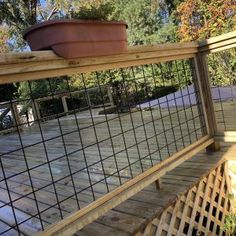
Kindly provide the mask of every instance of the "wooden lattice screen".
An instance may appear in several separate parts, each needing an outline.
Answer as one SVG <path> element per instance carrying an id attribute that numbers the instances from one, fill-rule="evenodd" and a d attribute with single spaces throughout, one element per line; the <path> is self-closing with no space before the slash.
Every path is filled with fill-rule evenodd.
<path id="1" fill-rule="evenodd" d="M 231 208 L 231 204 L 228 197 L 231 192 L 228 177 L 228 171 L 226 167 L 227 165 L 224 163 L 211 172 L 196 185 L 190 189 L 187 193 L 179 197 L 179 198 L 175 203 L 164 210 L 162 214 L 149 223 L 143 232 L 139 232 L 137 235 L 162 236 L 169 235 L 167 236 L 188 235 L 223 235 L 225 234 L 221 229 L 226 214 L 228 214 Z"/>

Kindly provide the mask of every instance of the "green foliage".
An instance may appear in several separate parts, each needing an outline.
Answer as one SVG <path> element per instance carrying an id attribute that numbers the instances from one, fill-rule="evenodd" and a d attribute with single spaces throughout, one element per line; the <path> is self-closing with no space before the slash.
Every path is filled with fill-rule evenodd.
<path id="1" fill-rule="evenodd" d="M 114 1 L 110 0 L 82 0 L 78 1 L 56 0 L 48 0 L 44 3 L 39 0 L 22 0 L 18 1 L 12 0 L 7 1 L 0 1 L 0 23 L 5 22 L 8 26 L 12 45 L 14 50 L 20 49 L 24 49 L 25 43 L 22 38 L 22 32 L 29 26 L 42 21 L 50 19 L 67 17 L 68 18 L 98 19 L 107 20 L 124 20 L 129 24 L 128 32 L 129 44 L 134 45 L 157 43 L 171 41 L 173 42 L 177 40 L 176 33 L 177 27 L 174 21 L 170 17 L 171 12 L 173 12 L 176 7 L 176 2 L 167 1 L 145 0 L 118 0 Z"/>
<path id="2" fill-rule="evenodd" d="M 178 6 L 177 13 L 178 18 L 180 22 L 178 32 L 179 36 L 182 41 L 189 41 L 203 39 L 218 35 L 227 32 L 235 30 L 236 16 L 236 6 L 234 0 L 186 0 Z M 211 79 L 212 84 L 215 85 L 226 86 L 232 84 L 236 84 L 235 75 L 235 49 L 218 53 L 210 54 L 208 57 L 209 72 Z"/>
<path id="3" fill-rule="evenodd" d="M 76 19 L 80 19 L 105 20 L 111 19 L 111 16 L 114 9 L 113 6 L 110 1 L 102 0 L 97 1 L 95 0 L 90 0 L 90 4 L 89 5 L 89 1 L 83 2 L 80 1 L 80 6 L 76 8 L 73 9 L 73 6 L 67 17 Z"/>
<path id="4" fill-rule="evenodd" d="M 190 40 L 217 34 L 223 29 L 227 31 L 232 30 L 235 25 L 235 5 L 229 12 L 229 7 L 232 6 L 232 0 L 211 0 L 207 1 L 199 0 L 166 0 L 162 1 L 154 0 L 82 0 L 78 1 L 58 0 L 49 0 L 45 1 L 35 0 L 10 0 L 8 1 L 0 1 L 0 22 L 8 26 L 7 32 L 0 29 L 0 52 L 4 52 L 8 50 L 5 46 L 8 38 L 13 50 L 25 50 L 25 45 L 21 35 L 24 29 L 31 25 L 45 20 L 64 17 L 77 18 L 111 20 L 117 19 L 126 21 L 128 25 L 128 40 L 130 45 L 157 44 L 155 43 L 175 42 L 181 40 Z M 209 71 L 212 78 L 213 84 L 227 85 L 231 82 L 235 83 L 235 69 L 236 65 L 235 52 L 231 52 L 223 54 L 217 54 L 217 57 L 209 56 L 210 67 Z M 21 98 L 37 97 L 46 96 L 51 93 L 51 89 L 58 91 L 62 91 L 67 90 L 67 84 L 64 79 L 59 78 L 51 81 L 50 89 L 48 81 L 35 81 L 31 83 L 31 90 L 27 82 L 20 83 L 18 91 Z M 99 73 L 99 78 L 100 84 L 109 84 L 115 87 L 121 82 L 122 76 L 119 72 L 114 70 L 109 74 L 108 72 Z M 155 85 L 152 83 L 145 84 L 148 91 L 144 91 L 144 81 L 138 81 L 137 98 L 141 97 L 145 100 L 144 93 L 148 94 L 149 98 L 156 96 Z M 93 73 L 89 73 L 83 76 L 87 87 L 98 86 L 98 77 Z M 71 77 L 69 82 L 72 90 L 82 88 L 84 85 L 80 75 L 75 75 Z M 163 66 L 164 71 L 173 70 L 173 64 L 164 63 Z M 134 94 L 135 89 L 131 82 L 128 86 L 128 93 Z M 135 71 L 137 77 L 142 76 L 142 71 Z M 180 71 L 179 79 L 183 80 L 184 76 L 182 71 Z M 179 19 L 175 19 L 177 7 Z M 166 77 L 167 82 L 166 86 L 172 86 Z M 181 68 L 181 66 L 177 61 L 177 66 Z M 186 81 L 180 81 L 184 85 Z M 178 34 L 178 31 L 183 33 Z"/>
<path id="5" fill-rule="evenodd" d="M 8 101 L 14 98 L 14 96 L 17 90 L 15 85 L 13 84 L 8 84 L 4 85 L 0 85 L 0 102 L 7 101 Z M 3 26 L 0 26 L 0 53 L 5 53 L 9 52 L 10 49 L 8 44 L 7 43 L 8 38 L 9 36 L 8 32 L 7 27 Z"/>
<path id="6" fill-rule="evenodd" d="M 4 22 L 9 25 L 14 25 L 17 29 L 21 30 L 26 27 L 35 24 L 37 21 L 36 16 L 38 0 L 9 0 L 7 1 L 0 1 L 0 23 Z"/>
<path id="7" fill-rule="evenodd" d="M 18 92 L 20 94 L 20 98 L 24 99 L 35 98 L 43 97 L 52 95 L 60 91 L 61 92 L 66 91 L 68 86 L 67 84 L 66 77 L 62 77 L 58 78 L 50 78 L 50 80 L 38 80 L 30 82 L 27 81 L 19 83 Z"/>
<path id="8" fill-rule="evenodd" d="M 161 27 L 158 31 L 156 35 L 156 43 L 176 42 L 180 41 L 179 40 L 177 32 L 178 28 L 178 27 L 174 22 L 172 18 L 170 17 L 168 22 Z"/>
<path id="9" fill-rule="evenodd" d="M 186 0 L 165 0 L 165 1 L 169 14 L 170 15 L 174 14 L 176 10 L 181 3 L 185 1 Z"/>
<path id="10" fill-rule="evenodd" d="M 225 51 L 216 53 L 215 53 L 211 55 L 208 55 L 209 75 L 210 76 L 212 85 L 224 86 L 235 85 L 236 83 L 236 69 L 235 71 L 236 65 L 236 51 L 233 49 Z"/>
<path id="11" fill-rule="evenodd" d="M 10 48 L 9 47 L 8 43 L 7 42 L 9 37 L 9 33 L 8 30 L 6 26 L 0 26 L 0 53 L 4 53 L 8 52 Z"/>
<path id="12" fill-rule="evenodd" d="M 22 33 L 27 27 L 36 23 L 37 21 L 37 7 L 38 1 L 36 0 L 10 0 L 6 1 L 0 1 L 0 24 L 6 24 L 8 27 L 9 37 L 13 43 L 11 45 L 14 50 L 24 49 L 25 45 L 26 45 L 22 38 Z"/>
<path id="13" fill-rule="evenodd" d="M 177 2 L 182 2 L 178 0 L 174 1 L 140 0 L 118 0 L 113 3 L 114 11 L 112 17 L 118 19 L 126 21 L 128 25 L 128 40 L 130 45 L 155 44 L 159 43 L 172 42 L 178 42 L 177 32 L 178 26 L 171 14 L 175 11 Z"/>
<path id="14" fill-rule="evenodd" d="M 222 228 L 223 231 L 227 233 L 227 235 L 232 236 L 234 236 L 236 233 L 236 215 L 235 213 L 231 213 L 231 214 L 226 215 L 223 227 Z"/>
<path id="15" fill-rule="evenodd" d="M 23 99 L 24 101 L 23 111 L 27 110 L 29 105 L 30 104 L 28 100 L 43 97 L 52 96 L 52 99 L 54 94 L 60 93 L 64 91 L 68 91 L 68 88 L 67 77 L 61 77 L 59 78 L 51 78 L 48 80 L 40 80 L 32 81 L 30 82 L 26 81 L 19 83 L 18 88 L 18 92 L 20 99 Z M 45 114 L 52 115 L 56 110 L 56 109 L 60 110 L 63 109 L 60 100 L 59 103 L 56 99 L 52 101 L 46 101 L 42 102 L 40 108 L 43 116 Z"/>
<path id="16" fill-rule="evenodd" d="M 161 20 L 156 11 L 154 13 L 151 4 L 151 0 L 144 0 L 146 1 L 140 0 L 121 0 L 116 2 L 113 17 L 124 20 L 128 23 L 128 29 L 129 43 L 132 45 L 148 44 L 152 43 L 156 41 L 156 37 L 159 27 L 160 29 Z"/>
<path id="17" fill-rule="evenodd" d="M 207 38 L 225 33 L 234 30 L 236 25 L 236 5 L 234 0 L 207 0 L 209 1 L 201 0 L 186 0 L 179 5 L 177 10 L 180 22 L 179 30 L 179 34 L 183 41 L 188 41 L 197 40 L 203 38 Z"/>

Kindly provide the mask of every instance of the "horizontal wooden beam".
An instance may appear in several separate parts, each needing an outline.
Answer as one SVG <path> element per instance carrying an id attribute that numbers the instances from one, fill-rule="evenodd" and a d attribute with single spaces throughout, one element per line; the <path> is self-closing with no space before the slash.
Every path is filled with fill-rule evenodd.
<path id="1" fill-rule="evenodd" d="M 227 49 L 234 48 L 236 47 L 236 31 L 235 31 L 228 33 L 208 39 L 207 39 L 203 41 L 199 42 L 199 52 L 206 53 L 210 53 L 220 51 Z"/>
<path id="2" fill-rule="evenodd" d="M 232 32 L 227 33 L 214 37 L 212 37 L 208 39 L 203 40 L 199 42 L 199 46 L 201 47 L 217 43 L 219 42 L 228 40 L 236 37 L 236 31 L 232 31 Z"/>
<path id="3" fill-rule="evenodd" d="M 221 47 L 212 48 L 207 51 L 204 51 L 200 53 L 205 53 L 210 54 L 208 53 L 213 53 L 226 50 L 231 49 L 236 47 L 236 43 L 232 44 L 225 45 Z"/>
<path id="4" fill-rule="evenodd" d="M 57 56 L 51 51 L 42 51 L 18 53 L 0 54 L 0 84 L 3 84 L 28 80 L 40 79 L 58 76 L 69 75 L 77 73 L 89 72 L 128 67 L 174 60 L 192 58 L 197 51 L 198 43 L 177 43 L 175 44 L 169 44 L 153 46 L 144 46 L 130 47 L 127 53 L 117 55 L 96 57 L 81 58 L 74 60 L 67 60 Z"/>
<path id="5" fill-rule="evenodd" d="M 71 235 L 75 233 L 104 214 L 111 209 L 115 207 L 158 179 L 165 175 L 169 171 L 173 169 L 214 142 L 214 139 L 210 138 L 209 136 L 205 136 L 199 140 L 165 160 L 157 164 L 151 168 L 139 175 L 128 181 L 122 185 L 111 192 L 100 198 L 89 205 L 74 213 L 69 216 L 63 220 L 52 225 L 43 231 L 36 234 L 39 236 L 56 236 Z"/>
<path id="6" fill-rule="evenodd" d="M 62 66 L 61 68 L 47 69 L 42 68 L 37 70 L 32 70 L 28 72 L 25 72 L 21 71 L 20 73 L 16 72 L 12 74 L 7 74 L 0 75 L 0 84 L 2 84 L 18 82 L 42 79 L 59 76 L 67 75 L 71 75 L 79 73 L 93 72 L 98 71 L 113 69 L 130 67 L 131 66 L 136 66 L 154 63 L 166 62 L 167 61 L 180 60 L 185 59 L 192 58 L 196 55 L 193 53 L 183 54 L 179 54 L 179 52 L 178 51 L 177 55 L 172 55 L 167 57 L 163 57 L 147 59 L 119 62 L 115 63 L 99 64 L 83 66 Z M 50 62 L 48 62 L 47 65 L 50 65 Z M 2 69 L 0 65 L 0 70 Z"/>
<path id="7" fill-rule="evenodd" d="M 112 69 L 155 63 L 164 62 L 174 60 L 192 58 L 197 52 L 206 53 L 214 52 L 231 48 L 236 46 L 236 31 L 229 33 L 206 40 L 199 43 L 195 42 L 166 44 L 149 46 L 139 46 L 129 47 L 128 52 L 126 53 L 116 55 L 95 57 L 81 58 L 74 60 L 66 60 L 56 55 L 51 51 L 45 51 L 25 52 L 0 54 L 0 84 L 4 84 L 8 83 L 47 78 L 78 73 L 98 71 Z"/>
<path id="8" fill-rule="evenodd" d="M 7 64 L 15 64 L 29 62 L 38 61 L 51 60 L 49 61 L 55 60 L 59 61 L 60 60 L 64 60 L 63 58 L 58 56 L 52 51 L 33 51 L 31 52 L 23 52 L 0 54 L 0 65 Z M 119 60 L 119 56 L 126 55 L 126 59 L 129 54 L 144 53 L 156 51 L 157 52 L 164 52 L 172 50 L 184 49 L 193 48 L 197 48 L 198 44 L 194 42 L 188 42 L 186 43 L 169 43 L 157 45 L 143 46 L 130 46 L 127 53 L 125 53 L 117 55 L 108 56 L 104 56 L 96 57 L 100 60 L 104 60 L 107 58 L 114 58 L 114 60 Z M 96 63 L 96 58 L 92 59 L 90 57 L 88 58 L 83 58 L 76 60 L 73 59 L 72 61 L 81 61 L 84 65 L 88 63 L 88 61 L 92 61 L 94 63 Z"/>

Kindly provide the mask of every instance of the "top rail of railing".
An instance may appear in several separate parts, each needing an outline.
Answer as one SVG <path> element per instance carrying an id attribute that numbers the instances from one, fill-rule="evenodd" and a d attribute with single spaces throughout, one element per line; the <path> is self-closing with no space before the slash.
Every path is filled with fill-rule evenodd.
<path id="1" fill-rule="evenodd" d="M 202 53 L 211 53 L 228 49 L 236 47 L 236 31 L 234 31 L 218 36 L 212 38 L 201 41 L 199 43 L 198 51 Z"/>
<path id="2" fill-rule="evenodd" d="M 46 51 L 24 52 L 0 54 L 0 84 L 1 84 L 46 78 L 58 76 L 68 75 L 76 73 L 91 72 L 101 70 L 120 68 L 131 66 L 143 65 L 143 64 L 163 62 L 194 57 L 195 54 L 199 52 L 204 53 L 209 53 L 226 49 L 231 48 L 236 46 L 236 31 L 235 31 L 199 42 L 172 43 L 149 46 L 134 46 L 129 48 L 127 53 L 109 56 L 92 57 L 86 58 L 81 58 L 74 60 L 66 60 L 56 55 L 51 51 Z"/>
<path id="3" fill-rule="evenodd" d="M 56 55 L 51 51 L 24 52 L 20 53 L 16 53 L 0 54 L 0 84 L 24 81 L 67 75 L 78 73 L 89 72 L 134 66 L 152 63 L 155 63 L 173 60 L 189 58 L 193 57 L 195 53 L 197 53 L 198 44 L 194 42 L 192 43 L 181 43 L 151 46 L 143 46 L 129 47 L 128 52 L 126 53 L 116 55 L 84 58 L 73 60 L 66 60 Z"/>

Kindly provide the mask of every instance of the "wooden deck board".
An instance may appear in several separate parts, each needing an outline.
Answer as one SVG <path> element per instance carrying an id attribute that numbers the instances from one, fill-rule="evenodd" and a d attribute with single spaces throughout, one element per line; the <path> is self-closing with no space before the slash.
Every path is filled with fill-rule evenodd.
<path id="1" fill-rule="evenodd" d="M 0 156 L 4 170 L 0 172 L 0 204 L 9 204 L 4 174 L 7 178 L 7 183 L 13 200 L 20 199 L 14 202 L 14 209 L 27 218 L 33 216 L 37 213 L 34 200 L 36 196 L 40 210 L 48 208 L 41 216 L 45 226 L 61 219 L 58 205 L 56 204 L 55 191 L 47 162 L 49 160 L 55 186 L 60 203 L 60 207 L 64 216 L 76 210 L 77 203 L 74 194 L 74 188 L 79 192 L 78 196 L 81 208 L 94 201 L 88 176 L 88 172 L 93 186 L 94 196 L 97 198 L 107 193 L 106 181 L 110 191 L 120 185 L 119 179 L 123 183 L 131 178 L 131 172 L 134 177 L 155 164 L 187 146 L 201 136 L 200 122 L 196 107 L 191 108 L 178 108 L 178 116 L 174 107 L 171 111 L 171 120 L 167 109 L 163 109 L 161 114 L 159 110 L 140 112 L 134 112 L 130 114 L 121 114 L 120 118 L 117 114 L 108 115 L 110 133 L 106 121 L 106 117 L 102 115 L 94 115 L 93 120 L 85 113 L 76 115 L 80 130 L 79 134 L 75 116 L 72 115 L 40 123 L 41 128 L 37 123 L 29 128 L 24 128 L 19 136 L 15 133 L 0 136 Z M 201 167 L 201 174 L 209 169 L 218 159 L 214 156 L 210 157 L 209 161 L 203 169 L 202 165 L 206 160 L 205 154 L 199 154 L 196 159 L 192 159 L 182 165 L 181 172 L 177 169 L 163 177 L 164 191 L 170 194 L 168 198 L 159 200 L 158 204 L 142 199 L 136 199 L 138 195 L 127 201 L 126 206 L 121 205 L 114 210 L 113 214 L 127 214 L 130 209 L 130 215 L 135 216 L 142 222 L 158 212 L 166 203 L 174 197 L 168 189 L 179 189 L 183 190 L 191 184 L 197 181 L 199 172 L 197 169 Z M 116 227 L 111 228 L 111 222 L 107 221 L 107 225 L 98 220 L 93 227 L 97 229 L 103 226 L 105 232 L 115 232 L 118 236 L 122 232 L 117 221 Z M 149 186 L 145 190 L 151 196 L 156 197 L 156 190 L 154 186 Z M 37 229 L 30 229 L 26 223 L 21 225 L 22 233 L 26 229 L 29 235 Z M 0 218 L 3 224 L 13 224 L 12 219 L 2 218 L 0 210 Z M 135 211 L 135 203 L 140 210 L 146 211 L 147 215 L 143 217 Z M 89 233 L 88 235 L 92 233 L 91 227 L 79 234 Z M 32 181 L 36 195 L 32 195 L 31 181 Z M 164 116 L 164 128 L 160 119 L 160 115 Z M 71 182 L 70 172 L 73 172 L 74 183 Z M 187 116 L 189 120 L 195 117 L 195 125 L 192 120 L 185 122 Z M 38 215 L 30 221 L 34 220 L 38 223 Z M 147 206 L 155 206 L 154 211 Z M 171 123 L 176 126 L 171 130 Z M 128 147 L 125 151 L 124 141 Z M 141 126 L 144 120 L 145 129 Z M 131 232 L 126 230 L 123 235 Z M 123 124 L 121 128 L 119 118 Z M 27 165 L 31 171 L 27 172 Z M 117 166 L 120 171 L 118 177 Z M 152 120 L 151 111 L 155 120 Z M 155 136 L 155 130 L 159 135 Z M 94 121 L 95 130 L 92 126 Z M 43 133 L 40 134 L 40 127 Z M 102 168 L 101 159 L 103 163 Z M 29 173 L 31 177 L 30 182 Z"/>
<path id="2" fill-rule="evenodd" d="M 94 224 L 90 226 L 92 227 L 87 228 L 82 232 L 77 233 L 74 235 L 79 236 L 94 236 L 94 232 L 96 232 L 96 236 L 112 235 L 121 236 L 127 236 L 130 234 L 116 229 L 115 229 L 100 223 L 94 222 Z"/>
<path id="3" fill-rule="evenodd" d="M 202 153 L 195 156 L 170 172 L 162 178 L 162 188 L 159 190 L 155 189 L 155 184 L 149 186 L 131 198 L 112 210 L 124 213 L 131 218 L 135 215 L 141 217 L 145 218 L 149 222 L 159 214 L 167 207 L 177 199 L 180 195 L 185 193 L 189 189 L 197 183 L 209 173 L 213 169 L 221 163 L 227 156 L 227 151 L 231 146 L 226 145 L 221 151 L 213 154 L 208 155 Z M 100 221 L 97 221 L 89 225 L 75 235 L 80 235 L 84 230 L 88 231 L 93 224 Z M 199 164 L 198 167 L 194 166 L 190 169 L 185 167 L 193 164 L 195 162 Z M 116 224 L 112 224 L 111 221 L 109 226 L 113 229 L 117 228 Z M 142 230 L 144 224 L 139 224 L 139 228 L 138 231 Z M 130 235 L 134 235 L 137 231 L 134 230 Z M 106 215 L 109 217 L 109 211 Z M 236 143 L 235 145 L 232 147 L 236 147 Z"/>

